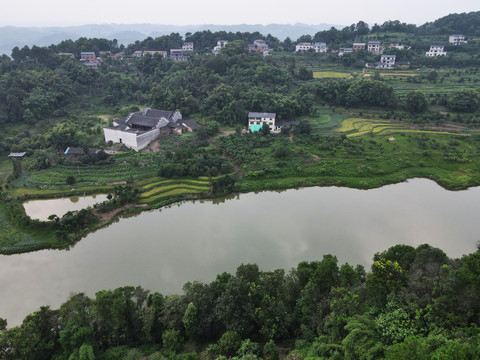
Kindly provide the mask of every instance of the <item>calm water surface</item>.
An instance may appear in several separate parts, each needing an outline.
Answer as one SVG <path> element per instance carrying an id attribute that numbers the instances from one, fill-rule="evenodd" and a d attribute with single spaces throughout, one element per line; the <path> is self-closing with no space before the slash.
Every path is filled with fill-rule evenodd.
<path id="1" fill-rule="evenodd" d="M 161 210 L 142 213 L 138 216 L 120 219 L 117 223 L 89 235 L 68 251 L 48 250 L 25 254 L 0 257 L 0 316 L 9 320 L 9 326 L 19 324 L 27 314 L 36 310 L 42 305 L 50 305 L 55 309 L 74 292 L 85 292 L 92 297 L 96 291 L 128 285 L 138 285 L 167 294 L 180 293 L 184 282 L 196 280 L 208 282 L 224 271 L 233 273 L 240 263 L 257 263 L 263 271 L 279 268 L 289 269 L 304 260 L 311 261 L 321 259 L 324 254 L 335 254 L 341 263 L 370 265 L 373 254 L 399 243 L 414 245 L 425 243 L 442 248 L 451 258 L 475 251 L 480 235 L 478 223 L 480 211 L 480 187 L 458 192 L 446 191 L 430 180 L 416 179 L 408 182 L 367 191 L 330 187 L 244 194 L 223 202 L 188 202 Z"/>
<path id="2" fill-rule="evenodd" d="M 84 196 L 74 196 L 65 198 L 42 200 L 32 200 L 28 201 L 23 204 L 26 214 L 33 219 L 37 219 L 42 221 L 46 221 L 50 215 L 54 214 L 61 217 L 69 211 L 73 211 L 80 210 L 101 202 L 107 200 L 107 195 L 103 194 L 96 194 L 98 195 Z"/>

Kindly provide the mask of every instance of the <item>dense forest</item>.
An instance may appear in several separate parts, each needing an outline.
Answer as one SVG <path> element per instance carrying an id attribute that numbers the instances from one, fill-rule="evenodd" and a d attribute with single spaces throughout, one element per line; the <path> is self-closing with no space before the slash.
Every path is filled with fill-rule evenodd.
<path id="1" fill-rule="evenodd" d="M 183 295 L 165 295 L 136 287 L 125 287 L 97 292 L 93 299 L 81 293 L 74 295 L 57 310 L 44 307 L 26 317 L 21 325 L 8 329 L 6 321 L 0 321 L 0 355 L 6 359 L 136 359 L 149 355 L 148 359 L 203 358 L 276 359 L 293 350 L 288 358 L 347 359 L 476 359 L 480 356 L 480 304 L 480 251 L 451 260 L 442 250 L 424 244 L 416 248 L 406 245 L 398 245 L 375 255 L 369 273 L 360 265 L 339 264 L 335 255 L 324 255 L 322 260 L 302 263 L 287 273 L 283 270 L 261 271 L 257 265 L 247 264 L 238 267 L 235 275 L 223 273 L 210 283 L 185 283 Z"/>

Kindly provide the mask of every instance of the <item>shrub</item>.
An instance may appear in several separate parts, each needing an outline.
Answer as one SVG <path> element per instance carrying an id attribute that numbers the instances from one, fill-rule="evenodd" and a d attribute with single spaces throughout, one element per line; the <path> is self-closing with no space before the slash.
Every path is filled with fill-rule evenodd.
<path id="1" fill-rule="evenodd" d="M 218 349 L 219 353 L 225 356 L 230 357 L 235 355 L 241 345 L 241 337 L 237 332 L 233 331 L 226 331 L 218 341 Z"/>
<path id="2" fill-rule="evenodd" d="M 179 351 L 182 348 L 184 340 L 182 336 L 181 335 L 179 330 L 168 330 L 164 332 L 162 336 L 162 340 L 164 348 L 170 351 L 175 352 Z"/>
<path id="3" fill-rule="evenodd" d="M 71 175 L 69 175 L 68 177 L 67 175 L 66 181 L 67 185 L 71 185 L 75 184 L 76 180 L 75 182 L 75 177 Z"/>

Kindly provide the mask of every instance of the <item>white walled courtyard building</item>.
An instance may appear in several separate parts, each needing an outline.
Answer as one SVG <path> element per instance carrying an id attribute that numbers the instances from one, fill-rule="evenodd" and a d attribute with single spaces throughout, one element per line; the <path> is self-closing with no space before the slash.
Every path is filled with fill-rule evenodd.
<path id="1" fill-rule="evenodd" d="M 131 113 L 126 117 L 114 120 L 112 127 L 103 127 L 105 142 L 121 143 L 128 147 L 138 151 L 144 148 L 153 140 L 157 139 L 160 134 L 169 134 L 173 133 L 180 134 L 187 131 L 192 132 L 199 126 L 195 120 L 183 120 L 180 111 L 176 111 L 154 110 L 147 107 L 140 113 Z"/>

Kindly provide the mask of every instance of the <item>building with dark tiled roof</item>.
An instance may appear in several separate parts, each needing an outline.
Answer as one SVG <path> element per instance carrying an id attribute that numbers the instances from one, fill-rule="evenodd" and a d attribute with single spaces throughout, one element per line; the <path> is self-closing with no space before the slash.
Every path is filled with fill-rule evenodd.
<path id="1" fill-rule="evenodd" d="M 132 113 L 126 117 L 114 120 L 113 123 L 114 126 L 104 128 L 105 142 L 121 143 L 128 147 L 137 151 L 143 149 L 153 140 L 157 139 L 160 134 L 169 134 L 173 132 L 180 134 L 188 130 L 187 126 L 183 125 L 181 111 L 168 111 L 151 109 L 147 107 L 140 113 Z"/>

